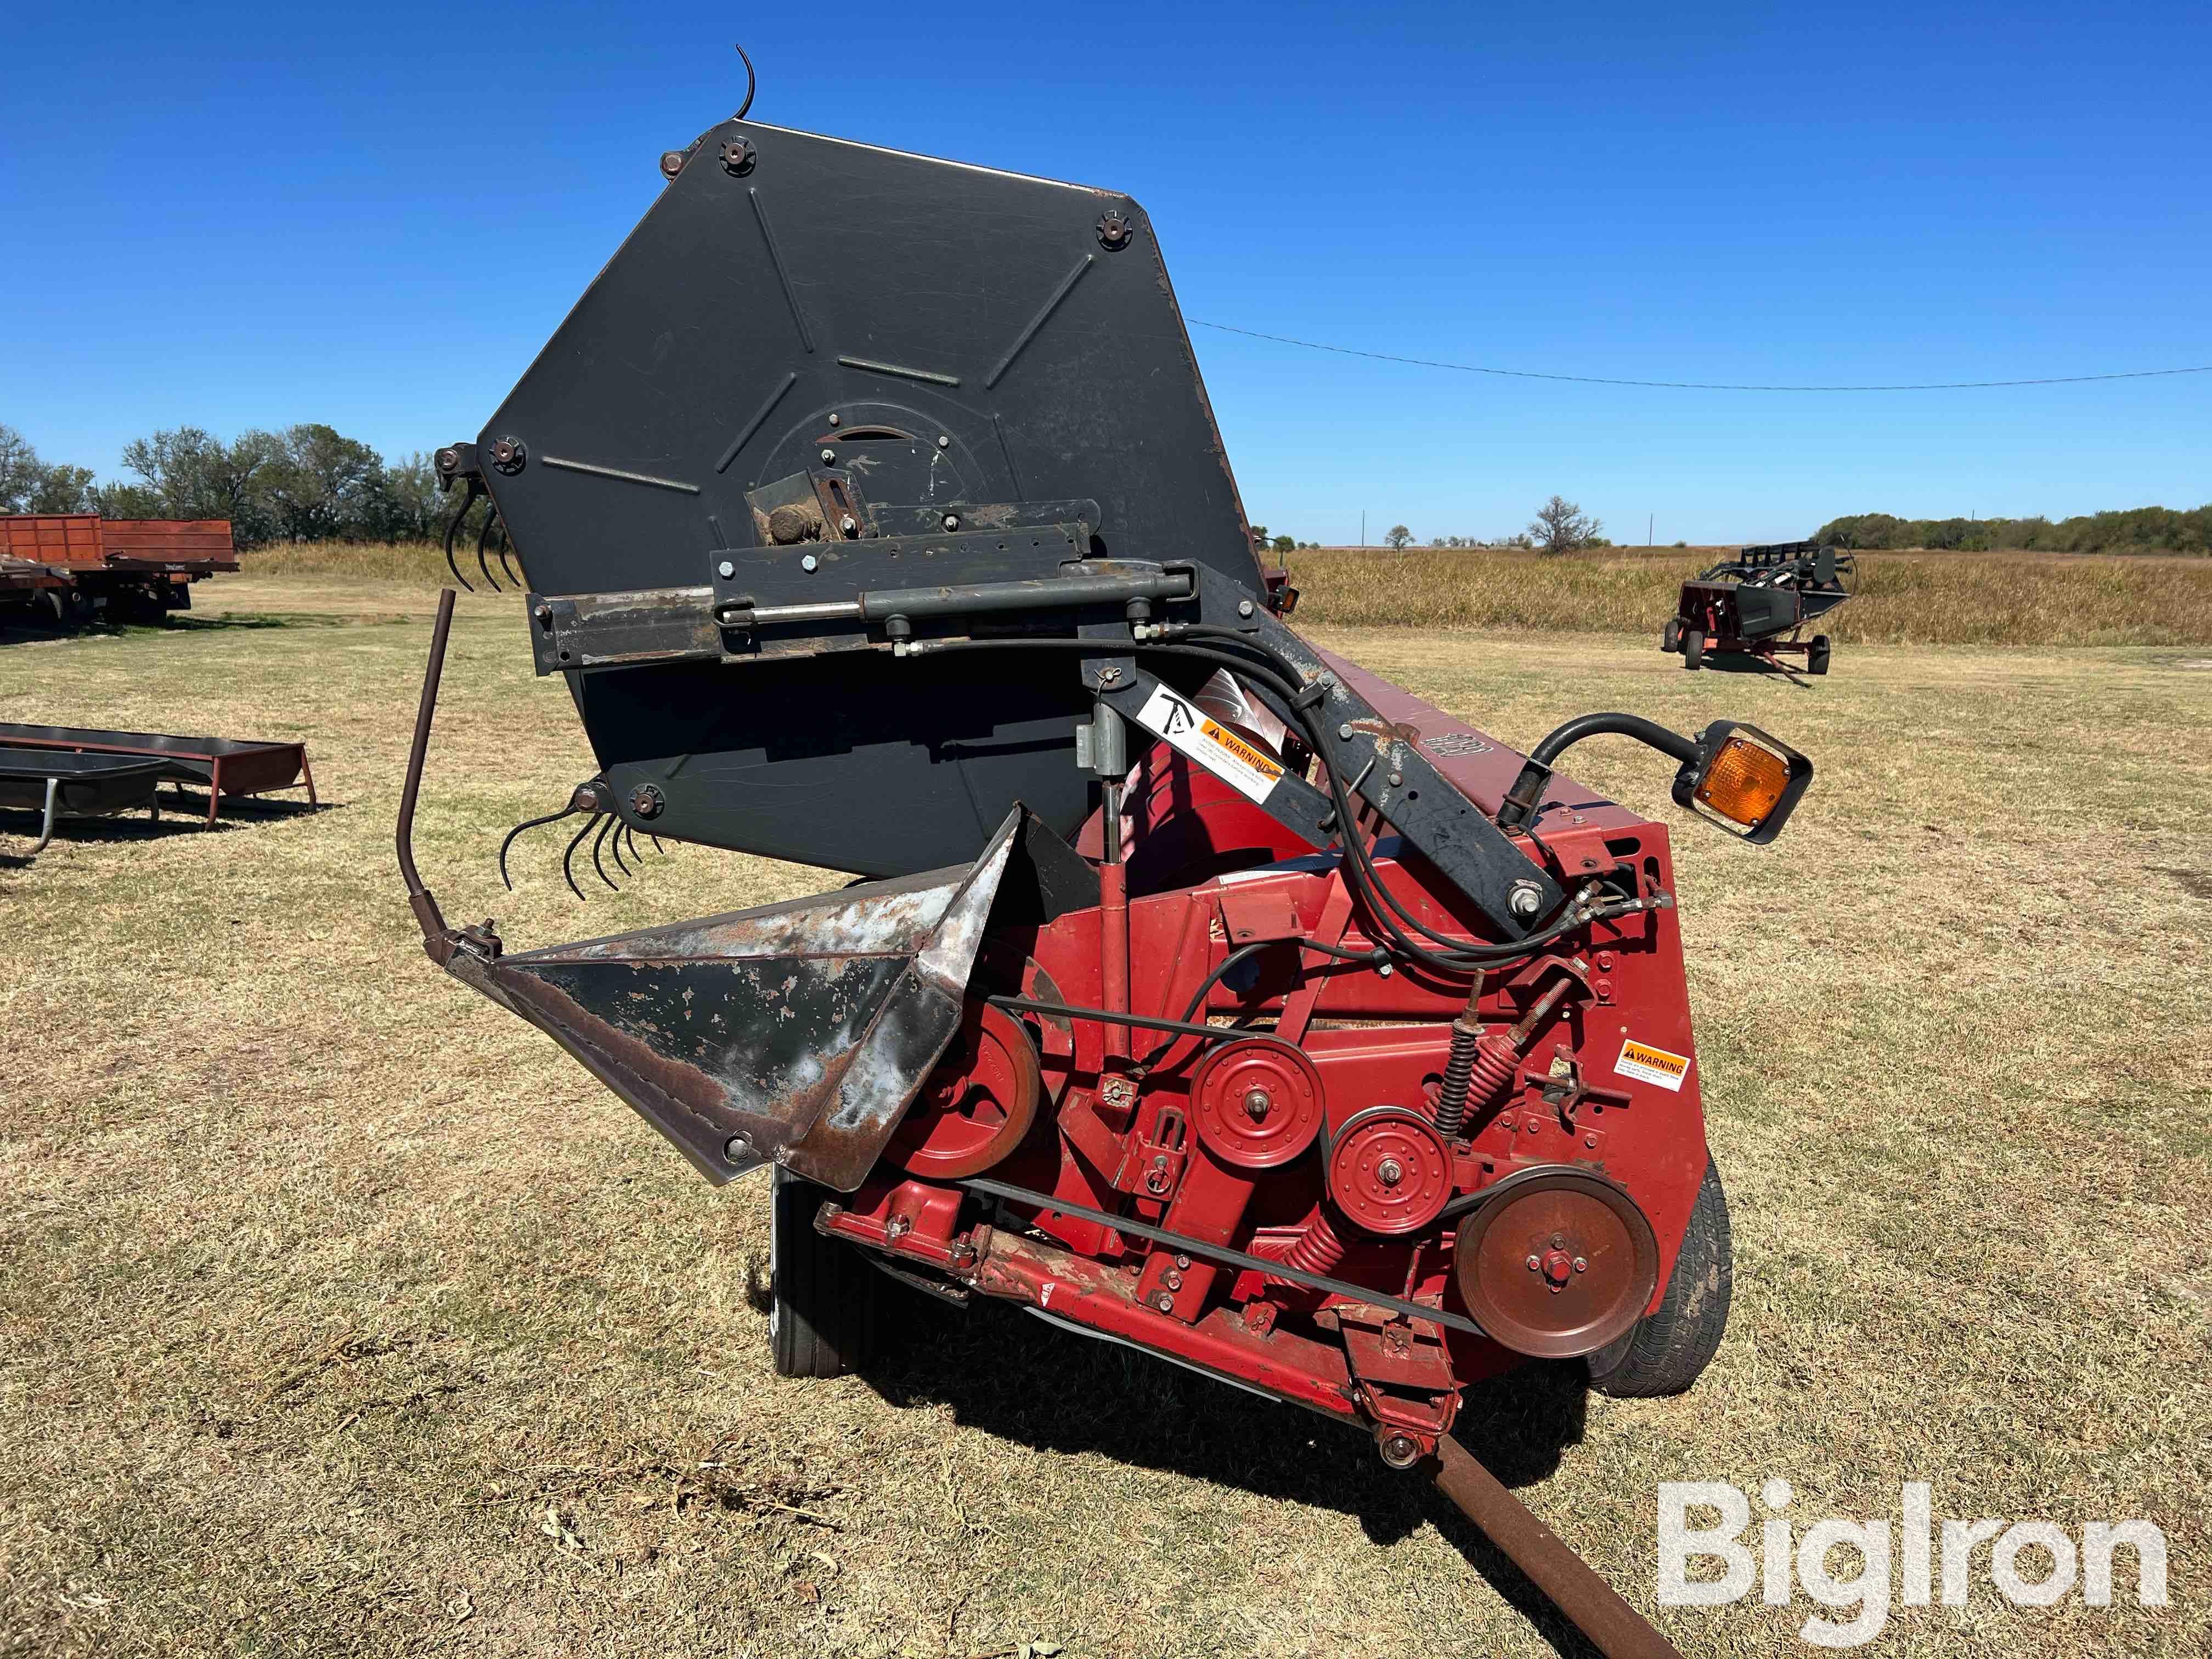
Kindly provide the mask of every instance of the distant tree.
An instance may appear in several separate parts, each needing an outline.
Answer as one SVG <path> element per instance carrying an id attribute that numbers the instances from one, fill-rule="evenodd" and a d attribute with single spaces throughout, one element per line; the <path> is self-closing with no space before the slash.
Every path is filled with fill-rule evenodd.
<path id="1" fill-rule="evenodd" d="M 1267 526 L 1254 523 L 1249 527 L 1250 533 L 1255 546 L 1264 548 L 1269 544 L 1269 532 Z"/>
<path id="2" fill-rule="evenodd" d="M 1555 494 L 1541 507 L 1525 533 L 1533 544 L 1552 555 L 1571 552 L 1591 544 L 1603 526 L 1599 520 L 1583 514 L 1580 507 Z"/>
<path id="3" fill-rule="evenodd" d="M 274 514 L 278 535 L 295 541 L 366 540 L 390 534 L 392 514 L 384 464 L 375 450 L 319 422 L 292 425 L 279 435 L 257 479 Z"/>
<path id="4" fill-rule="evenodd" d="M 89 510 L 93 475 L 88 469 L 42 461 L 28 441 L 13 428 L 0 423 L 0 511 L 37 514 L 59 514 Z"/>
<path id="5" fill-rule="evenodd" d="M 228 445 L 201 428 L 185 427 L 132 441 L 123 451 L 123 464 L 143 481 L 144 491 L 139 498 L 155 509 L 149 516 L 185 519 L 222 519 L 230 520 L 237 544 L 249 547 L 266 542 L 276 533 L 279 526 L 260 477 L 283 453 L 283 441 L 266 432 L 248 431 Z"/>
<path id="6" fill-rule="evenodd" d="M 1395 550 L 1401 551 L 1413 539 L 1412 532 L 1405 526 L 1401 524 L 1392 526 L 1387 532 L 1384 538 L 1387 544 Z"/>
<path id="7" fill-rule="evenodd" d="M 1298 544 L 1292 537 L 1286 535 L 1278 535 L 1273 538 L 1272 545 L 1274 551 L 1280 552 L 1295 551 Z"/>

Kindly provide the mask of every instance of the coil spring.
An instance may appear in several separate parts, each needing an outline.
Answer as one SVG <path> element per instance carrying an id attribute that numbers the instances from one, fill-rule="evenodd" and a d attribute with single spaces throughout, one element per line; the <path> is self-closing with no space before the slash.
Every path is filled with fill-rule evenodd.
<path id="1" fill-rule="evenodd" d="M 1518 1062 L 1518 1049 L 1510 1037 L 1501 1035 L 1482 1036 L 1455 1022 L 1446 1072 L 1439 1091 L 1435 1118 L 1437 1128 L 1449 1139 L 1457 1138 L 1470 1103 L 1479 1110 L 1511 1080 Z"/>
<path id="2" fill-rule="evenodd" d="M 1283 1253 L 1280 1259 L 1290 1267 L 1309 1273 L 1326 1275 L 1340 1261 L 1347 1248 L 1331 1225 L 1325 1210 L 1320 1208 L 1298 1237 Z M 1276 1279 L 1270 1282 L 1289 1284 L 1293 1281 Z"/>

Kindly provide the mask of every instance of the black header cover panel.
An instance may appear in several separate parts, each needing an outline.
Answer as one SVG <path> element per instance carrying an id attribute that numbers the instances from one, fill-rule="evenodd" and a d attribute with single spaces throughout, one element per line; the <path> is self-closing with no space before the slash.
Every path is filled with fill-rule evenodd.
<path id="1" fill-rule="evenodd" d="M 732 591 L 717 572 L 726 549 L 741 571 L 777 559 L 780 599 L 812 556 L 827 599 L 840 599 L 836 536 L 776 546 L 755 491 L 809 474 L 830 504 L 852 491 L 864 529 L 878 508 L 888 532 L 950 514 L 979 529 L 1009 503 L 1097 501 L 1096 556 L 1200 562 L 1257 591 L 1260 579 L 1237 494 L 1149 221 L 1127 197 L 748 123 L 711 129 L 483 431 L 480 454 L 501 438 L 520 441 L 520 468 L 485 471 L 533 591 L 551 595 L 696 586 Z M 1089 790 L 1073 761 L 1073 726 L 1086 714 L 1068 653 L 991 653 L 895 662 L 872 654 L 615 669 L 570 677 L 590 738 L 623 807 L 638 782 L 658 784 L 666 808 L 642 830 L 878 876 L 972 859 L 1018 798 L 1066 835 L 1089 809 Z M 1004 576 L 1037 575 L 1025 537 Z"/>

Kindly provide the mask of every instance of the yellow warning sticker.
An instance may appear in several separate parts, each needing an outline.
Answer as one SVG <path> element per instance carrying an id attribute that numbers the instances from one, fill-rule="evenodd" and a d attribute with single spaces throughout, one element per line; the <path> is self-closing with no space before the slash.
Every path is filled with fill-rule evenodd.
<path id="1" fill-rule="evenodd" d="M 1626 1038 L 1614 1069 L 1619 1075 L 1644 1082 L 1674 1091 L 1680 1091 L 1691 1063 L 1690 1058 Z"/>
<path id="2" fill-rule="evenodd" d="M 1255 802 L 1262 802 L 1284 775 L 1285 767 L 1259 748 L 1211 719 L 1193 702 L 1164 686 L 1158 686 L 1135 714 L 1139 722 Z"/>

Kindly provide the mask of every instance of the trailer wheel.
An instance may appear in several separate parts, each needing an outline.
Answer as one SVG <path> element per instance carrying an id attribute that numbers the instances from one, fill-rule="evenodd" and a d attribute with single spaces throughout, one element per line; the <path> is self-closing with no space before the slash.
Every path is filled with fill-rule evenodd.
<path id="1" fill-rule="evenodd" d="M 1726 1196 L 1717 1169 L 1710 1159 L 1685 1237 L 1660 1307 L 1607 1347 L 1589 1354 L 1585 1361 L 1593 1388 L 1613 1397 L 1632 1398 L 1678 1395 L 1690 1389 L 1714 1357 L 1725 1330 L 1732 1297 L 1732 1243 Z"/>
<path id="2" fill-rule="evenodd" d="M 1832 647 L 1830 638 L 1825 635 L 1814 636 L 1808 655 L 1808 671 L 1810 675 L 1824 676 L 1829 672 Z"/>
<path id="3" fill-rule="evenodd" d="M 1680 649 L 1682 630 L 1680 618 L 1671 617 L 1664 623 L 1661 648 L 1663 652 L 1672 653 Z"/>
<path id="4" fill-rule="evenodd" d="M 844 1375 L 866 1362 L 876 1346 L 878 1274 L 849 1244 L 824 1237 L 814 1230 L 813 1219 L 828 1191 L 777 1168 L 774 1173 L 770 1249 L 770 1340 L 774 1368 L 780 1376 L 823 1378 Z"/>
<path id="5" fill-rule="evenodd" d="M 1701 629 L 1690 629 L 1684 631 L 1681 637 L 1681 648 L 1686 668 L 1693 671 L 1702 669 L 1706 637 Z"/>

